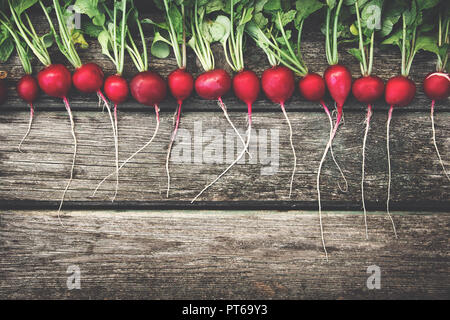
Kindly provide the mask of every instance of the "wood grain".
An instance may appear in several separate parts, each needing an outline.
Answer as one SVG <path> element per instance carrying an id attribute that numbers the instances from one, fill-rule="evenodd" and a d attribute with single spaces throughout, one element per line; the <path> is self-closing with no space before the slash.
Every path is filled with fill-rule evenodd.
<path id="1" fill-rule="evenodd" d="M 170 198 L 165 195 L 166 184 L 165 159 L 173 118 L 167 114 L 163 115 L 160 131 L 154 143 L 121 171 L 121 183 L 117 201 L 151 205 L 159 201 L 181 201 L 187 204 L 203 187 L 220 173 L 232 160 L 238 142 L 221 111 L 211 113 L 187 112 L 183 114 L 181 127 L 189 137 L 185 139 L 179 136 L 171 163 L 172 188 Z M 73 149 L 67 116 L 65 112 L 39 112 L 32 131 L 20 154 L 17 150 L 17 145 L 26 129 L 28 113 L 24 112 L 0 113 L 0 201 L 51 201 L 58 201 L 68 179 Z M 281 112 L 255 114 L 254 125 L 259 140 L 252 143 L 254 158 L 236 166 L 198 200 L 207 202 L 264 201 L 288 201 L 288 187 L 293 160 L 288 138 L 288 129 Z M 416 206 L 416 209 L 448 208 L 449 185 L 438 162 L 431 139 L 429 114 L 394 112 L 391 131 L 391 149 L 393 178 L 392 199 L 394 204 Z M 109 120 L 106 112 L 75 112 L 75 121 L 79 145 L 74 179 L 66 201 L 82 202 L 101 201 L 107 206 L 114 189 L 114 178 L 105 183 L 95 198 L 91 197 L 94 188 L 103 177 L 114 170 L 114 149 Z M 364 121 L 364 113 L 346 112 L 345 125 L 340 128 L 334 144 L 334 150 L 349 182 L 349 190 L 346 194 L 338 190 L 339 174 L 330 158 L 326 161 L 321 179 L 322 199 L 330 205 L 337 203 L 344 204 L 343 208 L 360 209 L 361 150 Z M 295 177 L 292 206 L 301 204 L 316 209 L 315 175 L 326 143 L 329 130 L 326 114 L 290 112 L 294 132 L 294 139 L 298 157 L 298 170 Z M 384 210 L 386 194 L 387 172 L 385 124 L 386 116 L 385 112 L 375 112 L 368 139 L 366 174 L 366 196 L 372 209 Z M 124 112 L 119 115 L 120 159 L 123 160 L 147 141 L 152 134 L 155 126 L 154 113 Z M 449 113 L 440 112 L 436 114 L 437 138 L 445 164 L 449 167 L 450 140 Z M 278 141 L 279 157 L 273 156 L 275 174 L 264 174 L 269 166 L 261 156 L 266 146 L 268 156 L 277 149 L 270 144 Z M 230 117 L 244 133 L 246 123 L 246 113 L 233 112 Z M 192 154 L 180 163 L 179 156 L 182 146 Z M 207 152 L 210 145 L 218 147 L 218 158 Z M 199 136 L 195 131 L 203 132 L 204 144 L 196 142 Z M 197 155 L 204 157 L 196 163 Z M 261 137 L 267 137 L 268 142 L 264 142 Z M 213 137 L 219 138 L 212 144 Z"/>
<path id="2" fill-rule="evenodd" d="M 8 211 L 0 213 L 0 264 L 1 268 L 0 299 L 40 298 L 153 299 L 408 299 L 450 299 L 449 256 L 449 214 L 407 214 L 394 216 L 399 232 L 399 240 L 394 239 L 389 221 L 383 212 L 368 216 L 370 240 L 365 242 L 362 216 L 353 212 L 324 213 L 325 236 L 331 261 L 325 261 L 321 246 L 316 212 L 220 211 L 69 211 L 61 217 L 64 227 L 60 225 L 54 212 L 18 211 Z M 368 290 L 366 284 L 368 276 L 367 267 L 375 264 L 381 268 L 381 290 Z M 81 290 L 67 290 L 67 268 L 71 265 L 79 266 L 81 273 Z"/>

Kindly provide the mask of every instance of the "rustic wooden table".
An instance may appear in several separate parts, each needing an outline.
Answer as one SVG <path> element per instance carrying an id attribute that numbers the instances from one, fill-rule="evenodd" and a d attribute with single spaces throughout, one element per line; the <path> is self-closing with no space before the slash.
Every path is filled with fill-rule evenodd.
<path id="1" fill-rule="evenodd" d="M 224 137 L 229 127 L 216 103 L 204 101 L 194 96 L 184 105 L 181 126 L 192 138 L 175 144 L 193 152 L 183 163 L 171 162 L 172 188 L 170 198 L 166 197 L 165 155 L 170 135 L 175 101 L 168 98 L 161 106 L 161 130 L 153 144 L 121 171 L 120 189 L 115 203 L 110 202 L 114 189 L 114 179 L 105 183 L 96 196 L 92 197 L 92 191 L 103 176 L 114 170 L 114 147 L 108 115 L 98 108 L 96 97 L 81 96 L 74 92 L 71 96 L 79 145 L 74 178 L 59 222 L 55 211 L 69 175 L 73 149 L 69 123 L 62 102 L 44 96 L 36 104 L 37 113 L 31 134 L 19 154 L 17 146 L 28 124 L 28 108 L 13 93 L 0 112 L 0 298 L 210 298 L 219 299 L 270 298 L 274 299 L 321 298 L 339 299 L 344 298 L 450 298 L 449 219 L 449 183 L 442 172 L 431 142 L 430 104 L 420 88 L 420 82 L 428 72 L 434 70 L 434 55 L 420 53 L 413 64 L 411 76 L 418 86 L 418 96 L 410 106 L 395 110 L 391 128 L 392 184 L 392 207 L 399 238 L 395 238 L 384 210 L 387 187 L 386 137 L 387 106 L 382 102 L 377 103 L 368 139 L 366 196 L 368 201 L 369 240 L 365 239 L 360 190 L 362 138 L 366 108 L 351 98 L 345 106 L 345 124 L 340 128 L 334 143 L 334 151 L 349 181 L 349 191 L 343 194 L 338 187 L 338 172 L 329 157 L 324 166 L 321 186 L 324 208 L 324 228 L 330 259 L 326 262 L 321 245 L 318 220 L 315 175 L 329 133 L 328 121 L 320 106 L 303 100 L 296 94 L 286 106 L 293 125 L 298 164 L 292 199 L 287 199 L 292 162 L 287 127 L 279 107 L 261 97 L 254 107 L 254 126 L 258 135 L 259 150 L 254 150 L 254 162 L 237 165 L 193 205 L 189 201 L 227 165 L 204 152 L 202 162 L 194 162 L 195 129 L 215 129 Z M 155 126 L 153 108 L 143 107 L 130 100 L 119 108 L 120 159 L 124 159 L 149 139 Z M 445 100 L 436 106 L 437 139 L 445 163 L 450 166 L 450 104 Z M 306 30 L 304 38 L 304 57 L 312 71 L 322 72 L 326 67 L 322 35 Z M 377 51 L 373 70 L 384 80 L 399 72 L 400 58 L 396 51 Z M 262 175 L 261 142 L 267 132 L 269 153 L 277 148 L 269 143 L 278 135 L 278 162 L 272 175 Z M 224 98 L 232 119 L 242 131 L 246 125 L 246 107 L 230 95 Z M 245 54 L 247 67 L 261 73 L 269 65 L 260 50 L 251 45 Z M 92 42 L 89 51 L 80 51 L 82 60 L 96 62 L 110 75 L 114 67 L 101 55 L 98 45 Z M 369 290 L 366 284 L 370 265 L 379 265 L 381 272 L 381 290 Z M 0 68 L 8 70 L 11 89 L 23 72 L 16 56 Z M 81 290 L 67 290 L 68 267 L 74 265 L 81 269 Z M 150 67 L 165 76 L 176 67 L 174 59 L 160 60 L 153 58 Z M 341 62 L 349 67 L 356 77 L 360 66 L 341 48 Z M 188 70 L 197 75 L 202 71 L 190 54 Z M 219 48 L 215 48 L 217 66 L 226 68 Z M 135 72 L 129 60 L 124 75 L 130 79 Z M 55 52 L 55 61 L 66 62 Z"/>

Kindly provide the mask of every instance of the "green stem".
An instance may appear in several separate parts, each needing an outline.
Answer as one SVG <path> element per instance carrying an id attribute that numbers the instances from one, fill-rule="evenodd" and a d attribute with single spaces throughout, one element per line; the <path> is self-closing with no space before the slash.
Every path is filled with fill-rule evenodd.
<path id="1" fill-rule="evenodd" d="M 169 34 L 173 51 L 174 54 L 179 68 L 182 68 L 183 63 L 182 60 L 182 56 L 180 52 L 180 48 L 178 42 L 178 38 L 175 30 L 173 24 L 172 20 L 169 14 L 169 7 L 168 0 L 164 0 L 164 2 L 166 13 L 166 20 L 168 21 L 170 30 Z"/>
<path id="2" fill-rule="evenodd" d="M 403 26 L 403 30 L 402 49 L 402 53 L 401 51 L 402 57 L 402 63 L 401 72 L 403 76 L 407 76 L 406 69 L 406 18 L 404 12 L 402 15 Z"/>
<path id="3" fill-rule="evenodd" d="M 183 23 L 183 33 L 182 38 L 183 36 L 182 45 L 182 64 L 180 67 L 181 69 L 185 69 L 187 65 L 187 61 L 186 44 L 186 24 L 185 9 L 184 4 L 181 4 L 182 17 Z"/>
<path id="4" fill-rule="evenodd" d="M 374 36 L 375 32 L 373 30 L 371 37 L 370 43 L 369 60 L 369 67 L 368 65 L 367 75 L 370 76 L 372 72 L 373 68 L 373 61 L 374 43 Z"/>
<path id="5" fill-rule="evenodd" d="M 361 53 L 362 59 L 362 65 L 361 67 L 363 71 L 363 76 L 366 76 L 368 72 L 367 64 L 366 59 L 364 47 L 363 37 L 362 32 L 360 16 L 358 5 L 358 1 L 355 1 L 355 7 L 357 19 L 358 28 L 359 40 L 359 48 Z"/>
<path id="6" fill-rule="evenodd" d="M 20 35 L 34 54 L 40 61 L 44 66 L 47 66 L 51 64 L 51 60 L 49 54 L 43 51 L 34 44 L 40 42 L 34 36 L 30 36 L 34 39 L 31 40 L 27 34 L 26 29 L 25 27 L 16 13 L 10 2 L 8 1 L 9 5 L 12 15 L 14 21 L 18 29 Z M 29 31 L 27 33 L 31 34 Z"/>
<path id="7" fill-rule="evenodd" d="M 332 59 L 333 64 L 337 64 L 338 62 L 338 38 L 337 33 L 339 16 L 343 1 L 344 0 L 340 0 L 337 7 L 335 14 L 335 17 L 333 31 L 333 61 Z"/>
<path id="8" fill-rule="evenodd" d="M 127 2 L 126 0 L 122 0 L 122 18 L 121 39 L 120 56 L 118 72 L 120 74 L 124 73 L 123 72 L 124 67 L 125 47 L 125 38 L 127 26 L 127 22 L 126 7 Z M 145 42 L 143 38 L 143 45 L 145 49 Z M 139 27 L 140 23 L 138 18 L 137 21 Z M 144 50 L 144 54 L 146 54 L 146 50 Z M 114 25 L 114 30 L 116 30 L 116 28 Z"/>
<path id="9" fill-rule="evenodd" d="M 331 66 L 332 62 L 331 52 L 330 35 L 330 24 L 331 14 L 331 10 L 328 6 L 327 10 L 326 21 L 326 31 L 325 29 L 326 37 L 326 57 L 329 65 L 330 64 Z"/>
<path id="10" fill-rule="evenodd" d="M 16 50 L 24 70 L 26 74 L 32 74 L 32 68 L 29 57 L 28 56 L 18 36 L 14 30 L 5 22 L 1 19 L 0 18 L 0 23 L 5 26 L 5 27 L 9 32 L 13 38 L 16 45 Z"/>

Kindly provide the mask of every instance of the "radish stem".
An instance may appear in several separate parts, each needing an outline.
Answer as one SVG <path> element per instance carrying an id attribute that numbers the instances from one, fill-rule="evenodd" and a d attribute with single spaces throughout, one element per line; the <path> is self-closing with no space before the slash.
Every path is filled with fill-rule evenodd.
<path id="1" fill-rule="evenodd" d="M 293 169 L 290 181 L 290 185 L 289 198 L 291 198 L 293 185 L 293 182 L 296 170 L 297 163 L 297 159 L 295 149 L 293 142 L 293 132 L 290 120 L 289 119 L 285 109 L 284 103 L 281 103 L 281 108 L 286 120 L 289 127 L 289 138 L 292 151 L 293 155 L 294 161 Z"/>
<path id="2" fill-rule="evenodd" d="M 22 153 L 21 147 L 23 143 L 28 136 L 30 132 L 31 131 L 34 114 L 34 108 L 32 103 L 29 104 L 30 108 L 30 117 L 28 125 L 28 127 L 27 131 L 20 142 L 18 146 L 18 151 Z"/>
<path id="3" fill-rule="evenodd" d="M 449 181 L 450 179 L 450 178 L 447 172 L 444 164 L 439 151 L 436 141 L 436 136 L 434 120 L 434 116 L 435 100 L 432 100 L 430 118 L 431 116 L 432 130 L 432 138 L 435 149 L 440 163 L 442 167 L 443 171 L 446 176 Z"/>
<path id="4" fill-rule="evenodd" d="M 124 166 L 138 154 L 150 145 L 156 136 L 159 129 L 160 123 L 159 111 L 159 107 L 155 104 L 156 121 L 157 121 L 155 129 L 153 134 L 151 138 L 148 142 L 129 157 L 119 166 L 118 170 L 119 170 Z M 115 172 L 111 173 L 107 176 L 99 183 L 94 191 L 92 196 L 96 196 L 95 195 L 99 188 L 108 178 L 112 176 Z"/>
<path id="5" fill-rule="evenodd" d="M 365 202 L 364 191 L 365 169 L 365 152 L 367 139 L 370 125 L 370 121 L 373 113 L 372 112 L 372 106 L 369 104 L 368 106 L 366 120 L 366 125 L 362 149 L 362 173 L 361 188 L 362 206 L 363 204 L 364 218 L 365 228 L 366 238 L 368 241 L 368 231 L 367 216 L 367 212 Z"/>
<path id="6" fill-rule="evenodd" d="M 182 100 L 178 102 L 178 107 L 175 114 L 174 121 L 174 128 L 172 133 L 170 142 L 168 148 L 166 159 L 166 163 L 167 181 L 167 197 L 169 197 L 170 187 L 170 182 L 171 176 L 170 178 L 169 163 L 170 157 L 173 144 L 176 138 L 177 132 L 179 127 L 181 111 L 182 104 Z"/>
<path id="7" fill-rule="evenodd" d="M 389 140 L 390 124 L 394 107 L 392 104 L 389 110 L 387 124 L 387 135 L 386 144 L 387 148 L 388 166 L 388 191 L 386 204 L 387 214 L 392 224 L 394 233 L 396 238 L 398 238 L 396 230 L 395 224 L 391 215 L 389 206 L 390 202 L 391 182 L 391 170 L 390 149 Z"/>

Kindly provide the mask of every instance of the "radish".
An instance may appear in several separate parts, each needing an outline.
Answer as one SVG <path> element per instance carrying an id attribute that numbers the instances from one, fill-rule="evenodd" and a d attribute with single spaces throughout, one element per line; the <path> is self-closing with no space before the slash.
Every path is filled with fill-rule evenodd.
<path id="1" fill-rule="evenodd" d="M 151 52 L 158 58 L 167 58 L 170 53 L 168 46 L 170 45 L 176 60 L 178 68 L 170 73 L 168 77 L 168 86 L 172 95 L 176 100 L 178 105 L 175 111 L 173 129 L 167 151 L 165 167 L 167 176 L 167 190 L 166 194 L 169 198 L 171 179 L 169 167 L 169 161 L 173 145 L 176 138 L 180 122 L 182 104 L 191 94 L 194 88 L 194 80 L 192 75 L 186 71 L 186 33 L 185 10 L 185 6 L 184 2 L 179 3 L 167 0 L 163 0 L 165 15 L 165 21 L 168 28 L 167 32 L 169 37 L 162 36 L 158 30 L 155 35 L 155 39 L 153 43 Z"/>
<path id="2" fill-rule="evenodd" d="M 48 44 L 44 41 L 44 37 L 39 37 L 35 32 L 28 15 L 24 13 L 28 23 L 29 27 L 26 27 L 21 18 L 21 14 L 34 3 L 27 3 L 27 6 L 14 6 L 9 3 L 13 19 L 20 35 L 36 57 L 46 67 L 38 73 L 37 78 L 39 86 L 43 92 L 50 96 L 59 98 L 63 100 L 66 109 L 68 113 L 71 126 L 71 133 L 73 138 L 74 150 L 73 154 L 69 180 L 64 189 L 58 210 L 58 217 L 62 226 L 62 222 L 59 215 L 67 192 L 73 179 L 73 175 L 75 164 L 77 149 L 77 139 L 75 134 L 73 117 L 67 96 L 72 84 L 71 75 L 69 71 L 64 65 L 58 64 L 52 64 L 47 48 Z M 58 45 L 61 51 L 68 57 L 73 58 L 69 53 L 71 48 L 66 46 L 66 38 L 61 42 L 57 36 L 51 20 L 48 14 L 47 8 L 39 0 L 39 3 L 50 24 L 51 31 L 57 40 Z M 58 18 L 61 14 L 59 4 L 55 8 Z"/>
<path id="3" fill-rule="evenodd" d="M 350 49 L 349 52 L 355 56 L 359 60 L 362 76 L 353 83 L 352 90 L 353 95 L 359 102 L 367 104 L 367 113 L 365 121 L 366 125 L 364 135 L 362 149 L 362 162 L 361 195 L 364 217 L 366 239 L 368 239 L 367 211 L 365 201 L 364 187 L 365 173 L 365 152 L 370 123 L 373 112 L 372 110 L 373 104 L 383 96 L 384 90 L 384 83 L 382 79 L 376 76 L 372 75 L 373 63 L 373 53 L 375 30 L 372 25 L 368 24 L 367 15 L 363 15 L 363 19 L 361 19 L 358 2 L 356 0 L 354 4 L 357 20 L 357 32 L 353 33 L 358 37 L 359 48 Z M 371 8 L 367 4 L 361 8 L 363 13 Z M 366 42 L 369 46 L 368 53 L 368 60 L 366 57 L 367 48 L 366 48 Z"/>
<path id="4" fill-rule="evenodd" d="M 387 213 L 392 225 L 394 234 L 396 238 L 398 237 L 394 221 L 390 213 L 390 200 L 392 173 L 391 172 L 390 149 L 389 141 L 390 125 L 393 112 L 395 107 L 403 107 L 411 103 L 415 96 L 416 90 L 415 82 L 408 78 L 409 72 L 416 53 L 420 50 L 425 50 L 435 52 L 438 50 L 434 42 L 432 37 L 425 36 L 420 34 L 421 28 L 418 27 L 423 23 L 427 14 L 426 10 L 431 8 L 437 4 L 433 4 L 417 3 L 413 1 L 411 8 L 407 7 L 403 12 L 398 13 L 398 20 L 401 20 L 402 28 L 383 41 L 382 44 L 392 44 L 396 45 L 400 48 L 402 57 L 401 70 L 401 75 L 395 76 L 388 80 L 385 89 L 385 101 L 390 106 L 388 116 L 386 130 L 386 143 L 388 163 L 388 179 L 386 209 Z M 397 12 L 398 8 L 394 10 Z"/>
<path id="5" fill-rule="evenodd" d="M 132 1 L 131 4 L 132 6 L 130 15 L 135 18 L 131 20 L 135 22 L 139 31 L 140 39 L 142 43 L 142 55 L 139 51 L 129 29 L 126 25 L 126 0 L 122 0 L 122 11 L 123 15 L 122 24 L 122 34 L 127 34 L 128 43 L 121 42 L 125 44 L 122 48 L 126 47 L 129 54 L 137 68 L 139 73 L 134 76 L 130 83 L 130 92 L 134 99 L 140 103 L 149 106 L 154 107 L 156 115 L 156 119 L 157 123 L 153 134 L 150 140 L 130 156 L 119 166 L 117 166 L 115 172 L 108 175 L 99 183 L 94 191 L 93 196 L 94 196 L 102 184 L 115 173 L 117 180 L 119 170 L 123 167 L 138 154 L 150 145 L 156 136 L 158 132 L 160 124 L 159 109 L 158 104 L 165 98 L 167 91 L 167 86 L 164 80 L 156 73 L 148 70 L 148 58 L 147 47 L 140 19 L 137 11 Z M 118 97 L 125 96 L 120 93 L 126 92 L 124 85 L 119 91 Z M 115 77 L 116 84 L 120 82 L 119 77 Z M 116 199 L 117 191 L 112 200 Z M 113 87 L 108 89 L 112 91 Z M 116 129 L 116 137 L 117 135 L 117 127 Z"/>
<path id="6" fill-rule="evenodd" d="M 338 4 L 334 1 L 327 2 L 327 8 L 325 32 L 326 40 L 326 55 L 329 66 L 324 73 L 324 79 L 329 92 L 336 104 L 337 112 L 337 116 L 335 124 L 330 133 L 330 137 L 320 162 L 317 174 L 316 185 L 318 197 L 319 216 L 319 220 L 322 243 L 326 258 L 328 262 L 328 255 L 325 243 L 322 219 L 322 213 L 320 187 L 320 176 L 322 167 L 329 149 L 332 149 L 332 144 L 343 115 L 343 106 L 351 90 L 352 82 L 351 74 L 347 67 L 338 64 L 338 37 L 339 17 L 343 0 L 339 0 Z M 334 9 L 334 23 L 332 31 L 330 27 L 330 19 Z M 340 170 L 342 176 L 345 182 L 345 187 L 343 191 L 347 191 L 348 185 L 342 170 Z M 329 115 L 329 111 L 325 108 L 325 112 Z"/>
<path id="7" fill-rule="evenodd" d="M 428 98 L 432 99 L 431 106 L 431 110 L 430 114 L 432 129 L 432 139 L 434 147 L 443 171 L 449 181 L 450 177 L 443 162 L 436 142 L 436 133 L 434 121 L 434 110 L 436 101 L 445 100 L 450 96 L 450 79 L 449 75 L 446 71 L 448 59 L 448 47 L 450 43 L 449 32 L 450 18 L 447 16 L 443 22 L 442 19 L 442 14 L 440 11 L 438 22 L 438 50 L 436 50 L 437 60 L 436 71 L 427 75 L 423 82 L 423 89 Z"/>
<path id="8" fill-rule="evenodd" d="M 119 158 L 117 110 L 118 104 L 123 103 L 127 98 L 129 94 L 129 89 L 127 81 L 122 76 L 126 44 L 125 43 L 125 38 L 127 34 L 127 0 L 120 1 L 111 11 L 104 3 L 103 7 L 97 6 L 86 6 L 84 0 L 77 0 L 74 5 L 76 11 L 80 13 L 86 14 L 92 19 L 92 23 L 97 26 L 102 27 L 103 30 L 96 35 L 102 48 L 102 53 L 107 56 L 116 67 L 116 74 L 110 76 L 103 82 L 104 75 L 100 68 L 95 64 L 85 64 L 76 70 L 73 77 L 74 85 L 81 91 L 87 93 L 92 92 L 96 92 L 100 100 L 107 109 L 113 131 L 115 150 L 115 156 L 116 178 L 115 191 L 112 200 L 113 202 L 117 196 L 119 185 Z M 106 96 L 114 105 L 114 109 L 112 114 L 108 101 L 101 91 L 102 84 Z M 118 19 L 119 11 L 121 11 L 121 22 L 119 27 Z M 111 19 L 108 23 L 106 19 L 106 15 Z M 131 11 L 135 14 L 134 5 Z"/>
<path id="9" fill-rule="evenodd" d="M 224 16 L 218 16 L 215 21 L 208 21 L 205 17 L 207 3 L 205 2 L 199 5 L 199 1 L 195 0 L 193 9 L 190 16 L 191 34 L 191 38 L 188 43 L 195 53 L 205 72 L 198 76 L 194 84 L 197 94 L 204 99 L 209 100 L 217 100 L 219 105 L 223 112 L 225 117 L 239 138 L 245 148 L 246 143 L 238 131 L 229 117 L 226 106 L 223 102 L 222 97 L 225 94 L 231 89 L 231 79 L 228 73 L 222 69 L 215 69 L 213 53 L 211 49 L 211 43 L 216 42 L 222 42 L 226 41 L 230 33 L 229 20 L 223 20 Z M 219 4 L 215 7 L 211 8 L 211 12 L 223 9 Z"/>
<path id="10" fill-rule="evenodd" d="M 17 52 L 22 65 L 24 70 L 26 74 L 20 79 L 16 87 L 18 95 L 26 102 L 27 102 L 30 108 L 30 114 L 28 128 L 25 134 L 21 140 L 18 146 L 19 152 L 22 152 L 21 147 L 23 143 L 30 133 L 34 116 L 34 109 L 33 102 L 37 99 L 39 92 L 39 88 L 38 84 L 36 80 L 32 75 L 32 69 L 30 59 L 26 50 L 17 33 L 10 24 L 0 19 L 0 23 L 6 28 L 12 37 L 15 43 Z"/>
<path id="11" fill-rule="evenodd" d="M 233 71 L 237 73 L 233 78 L 232 85 L 236 96 L 247 105 L 248 115 L 247 137 L 243 149 L 229 166 L 210 183 L 202 189 L 196 197 L 191 201 L 193 202 L 222 177 L 237 163 L 240 161 L 247 151 L 251 139 L 252 119 L 252 106 L 259 95 L 261 86 L 259 78 L 253 71 L 244 69 L 243 52 L 245 27 L 248 21 L 248 15 L 252 13 L 252 9 L 247 8 L 233 0 L 230 0 L 230 7 L 223 10 L 229 9 L 231 17 L 220 15 L 215 19 L 230 30 L 221 40 L 221 42 L 227 62 Z M 219 69 L 207 72 L 198 77 L 196 84 L 196 90 L 204 99 L 216 99 L 225 93 L 224 88 L 228 91 L 230 86 L 228 74 L 224 71 Z"/>
<path id="12" fill-rule="evenodd" d="M 312 83 L 317 79 L 315 74 L 309 74 L 306 65 L 303 60 L 301 52 L 301 37 L 304 21 L 310 15 L 321 8 L 324 5 L 318 1 L 310 0 L 306 6 L 297 1 L 295 9 L 291 8 L 291 4 L 282 7 L 280 3 L 276 4 L 272 3 L 266 4 L 260 11 L 256 11 L 254 15 L 255 18 L 248 24 L 246 29 L 250 36 L 254 39 L 258 46 L 264 50 L 272 67 L 264 71 L 262 78 L 262 87 L 265 94 L 272 102 L 280 104 L 281 109 L 288 125 L 290 133 L 289 136 L 294 162 L 289 187 L 289 198 L 291 197 L 293 188 L 293 180 L 296 172 L 297 160 L 295 148 L 293 142 L 293 136 L 292 127 L 285 108 L 285 103 L 292 95 L 295 89 L 295 84 L 294 73 L 299 76 L 303 77 L 299 85 L 300 90 L 305 90 L 304 94 L 315 101 L 322 100 L 325 90 L 325 86 L 322 78 L 321 87 Z M 286 27 L 292 20 L 298 32 L 296 42 L 291 38 L 292 30 Z M 264 14 L 271 15 L 271 23 L 269 23 L 269 19 L 265 18 Z M 279 66 L 280 62 L 284 66 Z"/>

